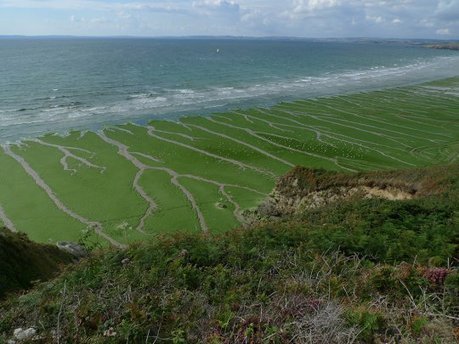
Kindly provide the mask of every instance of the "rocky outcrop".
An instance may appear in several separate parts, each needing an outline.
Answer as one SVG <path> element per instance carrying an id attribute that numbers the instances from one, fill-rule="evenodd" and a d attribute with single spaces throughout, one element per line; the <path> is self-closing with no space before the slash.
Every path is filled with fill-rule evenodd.
<path id="1" fill-rule="evenodd" d="M 20 343 L 31 340 L 37 333 L 37 330 L 32 327 L 27 329 L 19 328 L 15 329 L 13 335 L 14 339 L 12 339 L 8 342 L 11 344 L 16 343 Z"/>
<path id="2" fill-rule="evenodd" d="M 451 43 L 449 44 L 440 44 L 428 45 L 426 46 L 427 48 L 436 49 L 455 50 L 459 50 L 459 43 Z"/>
<path id="3" fill-rule="evenodd" d="M 433 193 L 443 192 L 441 182 L 441 170 L 434 171 L 435 177 L 421 169 L 404 171 L 388 172 L 373 172 L 349 174 L 297 167 L 278 180 L 275 188 L 267 198 L 254 210 L 246 211 L 244 215 L 250 224 L 261 219 L 276 219 L 329 205 L 338 202 L 353 201 L 359 199 L 367 199 L 376 198 L 394 201 L 407 200 L 417 197 L 426 196 Z"/>
<path id="4" fill-rule="evenodd" d="M 75 257 L 76 259 L 80 259 L 86 257 L 88 254 L 87 250 L 82 246 L 78 244 L 70 242 L 57 242 L 57 247 L 63 251 L 68 253 Z"/>
<path id="5" fill-rule="evenodd" d="M 360 186 L 354 187 L 334 187 L 324 190 L 310 192 L 305 195 L 300 194 L 294 195 L 284 195 L 281 190 L 275 189 L 270 195 L 257 209 L 258 214 L 262 217 L 279 217 L 303 212 L 307 210 L 319 208 L 330 204 L 342 201 L 349 201 L 358 198 L 380 198 L 390 200 L 405 200 L 413 198 L 412 194 L 400 190 L 396 188 L 390 187 L 383 189 L 375 187 Z"/>

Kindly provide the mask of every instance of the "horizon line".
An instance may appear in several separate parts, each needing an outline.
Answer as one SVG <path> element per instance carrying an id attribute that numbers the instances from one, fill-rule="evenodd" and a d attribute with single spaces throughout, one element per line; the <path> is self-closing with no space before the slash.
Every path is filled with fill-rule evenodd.
<path id="1" fill-rule="evenodd" d="M 303 40 L 369 40 L 392 41 L 438 41 L 459 42 L 459 38 L 445 39 L 447 38 L 399 38 L 375 36 L 376 37 L 368 36 L 328 37 L 313 37 L 291 36 L 247 36 L 225 35 L 162 35 L 154 36 L 132 35 L 61 35 L 57 34 L 41 35 L 20 35 L 10 34 L 4 35 L 0 34 L 0 38 L 85 38 L 89 39 L 106 38 L 110 38 L 114 39 L 119 38 L 146 39 L 224 39 L 280 39 Z"/>

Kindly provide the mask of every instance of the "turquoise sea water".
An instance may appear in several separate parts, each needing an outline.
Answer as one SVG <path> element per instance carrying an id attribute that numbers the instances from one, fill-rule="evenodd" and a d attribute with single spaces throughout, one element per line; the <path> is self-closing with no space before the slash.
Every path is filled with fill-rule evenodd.
<path id="1" fill-rule="evenodd" d="M 290 40 L 184 39 L 127 39 L 27 38 L 4 39 L 0 40 L 0 141 L 5 142 L 55 131 L 64 132 L 70 129 L 96 129 L 104 125 L 134 121 L 142 122 L 150 118 L 172 118 L 181 114 L 202 114 L 241 107 L 270 105 L 279 101 L 357 91 L 412 83 L 459 75 L 459 52 L 428 49 L 418 46 L 399 43 L 363 42 L 329 42 Z"/>

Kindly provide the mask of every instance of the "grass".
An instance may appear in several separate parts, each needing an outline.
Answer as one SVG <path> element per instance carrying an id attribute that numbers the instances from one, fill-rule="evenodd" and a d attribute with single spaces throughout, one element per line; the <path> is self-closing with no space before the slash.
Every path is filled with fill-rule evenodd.
<path id="1" fill-rule="evenodd" d="M 407 189 L 417 185 L 417 198 L 405 201 L 357 198 L 339 202 L 282 219 L 214 235 L 207 235 L 199 232 L 166 234 L 152 240 L 131 245 L 127 250 L 103 249 L 76 266 L 70 268 L 55 280 L 40 285 L 28 294 L 11 298 L 0 304 L 0 341 L 10 339 L 14 328 L 35 327 L 42 342 L 121 343 L 129 342 L 162 343 L 404 343 L 456 343 L 458 338 L 459 286 L 458 256 L 459 252 L 459 226 L 457 212 L 459 208 L 459 164 L 443 167 L 353 174 L 297 168 L 280 180 L 277 187 L 293 193 L 288 187 L 293 178 L 299 179 L 297 190 L 301 193 L 347 185 L 396 185 Z"/>
<path id="2" fill-rule="evenodd" d="M 105 140 L 96 133 L 73 132 L 66 136 L 48 135 L 41 138 L 41 142 L 27 141 L 18 146 L 11 145 L 13 153 L 23 158 L 48 186 L 52 192 L 75 216 L 59 209 L 42 187 L 37 186 L 29 173 L 15 160 L 4 152 L 0 152 L 0 204 L 17 229 L 26 233 L 34 240 L 42 242 L 65 240 L 77 241 L 92 222 L 99 222 L 101 231 L 121 244 L 144 240 L 153 235 L 176 230 L 205 231 L 224 231 L 238 226 L 240 217 L 234 210 L 254 207 L 271 191 L 276 179 L 296 165 L 345 172 L 417 167 L 455 163 L 459 158 L 459 122 L 457 118 L 459 79 L 455 78 L 421 85 L 279 104 L 269 109 L 261 108 L 237 110 L 208 117 L 183 117 L 178 122 L 153 120 L 150 128 L 131 124 L 104 129 Z M 158 206 L 148 215 L 149 204 L 140 189 Z M 136 231 L 145 215 L 145 226 Z M 107 244 L 104 238 L 100 237 L 100 244 Z M 140 172 L 137 186 L 134 181 Z M 126 145 L 126 152 L 118 149 Z"/>
<path id="3" fill-rule="evenodd" d="M 3 182 L 0 185 L 0 203 L 8 217 L 14 219 L 14 223 L 17 229 L 26 232 L 32 240 L 40 242 L 52 242 L 70 240 L 78 241 L 81 231 L 86 227 L 58 210 L 49 198 L 19 166 L 11 159 L 0 153 L 0 163 L 2 167 L 0 170 L 0 177 Z M 37 226 L 35 230 L 33 226 Z"/>
<path id="4" fill-rule="evenodd" d="M 31 287 L 35 281 L 42 280 L 46 280 L 56 276 L 61 266 L 72 262 L 73 257 L 54 246 L 37 244 L 31 241 L 23 234 L 15 234 L 4 228 L 0 228 L 0 299 L 3 299 L 7 293 L 11 293 L 15 291 Z"/>

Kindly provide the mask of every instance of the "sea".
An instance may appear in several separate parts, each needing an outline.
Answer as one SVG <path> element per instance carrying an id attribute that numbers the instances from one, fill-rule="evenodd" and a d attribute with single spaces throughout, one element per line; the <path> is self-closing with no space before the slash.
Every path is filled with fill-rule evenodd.
<path id="1" fill-rule="evenodd" d="M 415 42 L 364 40 L 333 40 L 201 38 L 80 38 L 48 37 L 44 38 L 4 37 L 0 39 L 0 143 L 11 142 L 42 135 L 50 132 L 65 133 L 71 130 L 95 130 L 111 125 L 129 122 L 144 123 L 152 119 L 175 119 L 184 115 L 206 115 L 217 112 L 260 106 L 270 106 L 278 102 L 400 86 L 459 75 L 459 52 L 455 51 L 428 49 Z"/>

